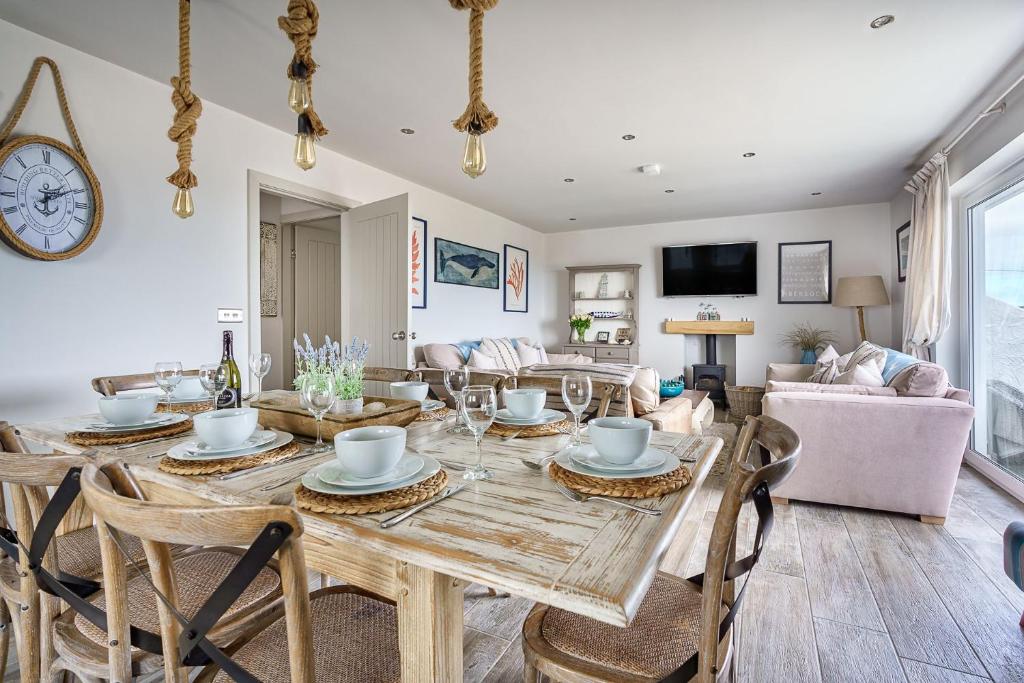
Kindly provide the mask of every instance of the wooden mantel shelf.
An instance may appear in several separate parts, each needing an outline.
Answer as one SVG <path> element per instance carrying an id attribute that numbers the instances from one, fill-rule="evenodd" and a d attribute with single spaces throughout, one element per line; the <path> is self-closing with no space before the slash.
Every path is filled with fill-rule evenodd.
<path id="1" fill-rule="evenodd" d="M 680 321 L 665 321 L 664 326 L 664 333 L 671 334 L 736 335 L 754 335 L 755 327 L 754 321 L 725 321 L 721 320 L 705 321 Z"/>

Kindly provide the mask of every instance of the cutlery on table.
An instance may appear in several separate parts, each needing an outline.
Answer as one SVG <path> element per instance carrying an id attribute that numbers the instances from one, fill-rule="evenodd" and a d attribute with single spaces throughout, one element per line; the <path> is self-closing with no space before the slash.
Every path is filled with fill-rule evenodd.
<path id="1" fill-rule="evenodd" d="M 507 442 L 512 440 L 519 436 L 525 429 L 519 429 L 511 434 L 501 438 L 502 442 Z"/>
<path id="2" fill-rule="evenodd" d="M 250 468 L 222 474 L 217 477 L 220 480 L 230 480 L 242 476 L 263 471 L 280 465 L 284 465 L 301 461 L 317 455 L 324 455 L 328 452 L 311 450 L 307 449 L 285 460 L 265 464 Z"/>
<path id="3" fill-rule="evenodd" d="M 545 456 L 538 461 L 525 458 L 521 459 L 522 463 L 529 468 L 536 471 L 541 471 L 545 469 L 547 462 L 556 457 L 562 450 L 559 450 L 552 454 Z"/>
<path id="4" fill-rule="evenodd" d="M 181 438 L 186 436 L 186 434 L 177 434 L 177 435 L 161 437 L 148 440 L 131 443 L 117 445 L 113 447 L 113 450 L 122 450 L 147 445 L 158 442 Z M 146 457 L 155 457 L 162 456 L 163 452 L 158 454 L 153 454 Z"/>
<path id="5" fill-rule="evenodd" d="M 561 484 L 554 482 L 557 490 L 570 500 L 579 503 L 595 500 L 616 504 L 650 516 L 661 516 L 661 510 L 648 508 L 632 504 L 616 498 L 583 494 L 573 490 Z"/>
<path id="6" fill-rule="evenodd" d="M 464 471 L 468 469 L 468 466 L 459 463 L 449 462 L 451 461 L 437 460 L 441 465 L 447 468 L 458 471 Z"/>
<path id="7" fill-rule="evenodd" d="M 437 503 L 450 497 L 465 488 L 466 484 L 460 484 L 454 487 L 448 487 L 443 493 L 387 519 L 380 522 L 380 528 L 387 529 L 401 522 L 415 514 Z"/>

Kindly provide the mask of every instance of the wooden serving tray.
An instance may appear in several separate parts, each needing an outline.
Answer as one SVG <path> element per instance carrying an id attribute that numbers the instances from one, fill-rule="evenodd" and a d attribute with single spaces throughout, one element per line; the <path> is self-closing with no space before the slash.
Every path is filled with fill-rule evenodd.
<path id="1" fill-rule="evenodd" d="M 326 414 L 322 423 L 322 437 L 326 440 L 340 432 L 359 427 L 380 425 L 405 426 L 414 421 L 421 411 L 421 403 L 417 401 L 396 399 L 388 397 L 364 396 L 364 406 L 376 402 L 384 403 L 386 407 L 380 410 L 344 415 Z M 265 429 L 272 429 L 312 437 L 316 436 L 316 423 L 310 412 L 301 407 L 298 392 L 277 390 L 263 393 L 260 399 L 251 402 L 250 406 L 259 410 L 259 421 Z"/>

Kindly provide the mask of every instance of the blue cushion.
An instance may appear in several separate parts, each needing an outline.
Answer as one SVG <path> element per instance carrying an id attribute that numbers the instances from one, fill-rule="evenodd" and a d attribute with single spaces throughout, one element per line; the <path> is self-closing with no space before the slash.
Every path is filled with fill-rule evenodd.
<path id="1" fill-rule="evenodd" d="M 885 363 L 882 372 L 883 379 L 886 386 L 902 371 L 912 365 L 923 362 L 922 360 L 893 349 L 886 349 L 887 354 Z"/>
<path id="2" fill-rule="evenodd" d="M 463 356 L 464 361 L 468 362 L 472 349 L 480 350 L 479 349 L 483 340 L 477 340 L 475 341 L 467 341 L 456 343 L 455 345 Z"/>

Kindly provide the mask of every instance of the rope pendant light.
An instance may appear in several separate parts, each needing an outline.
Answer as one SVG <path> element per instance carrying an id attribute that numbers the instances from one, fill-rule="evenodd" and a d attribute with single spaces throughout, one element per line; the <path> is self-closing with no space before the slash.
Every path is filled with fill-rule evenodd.
<path id="1" fill-rule="evenodd" d="M 172 92 L 171 98 L 175 111 L 173 122 L 168 132 L 169 138 L 177 144 L 178 169 L 167 177 L 167 181 L 178 188 L 172 204 L 172 211 L 182 219 L 188 218 L 194 214 L 194 206 L 190 190 L 198 185 L 197 178 L 191 170 L 192 154 L 192 139 L 196 131 L 197 121 L 202 111 L 202 103 L 191 89 L 190 41 L 190 0 L 179 0 L 179 75 L 171 78 Z"/>
<path id="2" fill-rule="evenodd" d="M 313 108 L 312 93 L 312 77 L 318 66 L 312 57 L 311 44 L 317 34 L 319 13 L 314 0 L 288 0 L 287 16 L 278 17 L 278 24 L 294 45 L 294 56 L 287 69 L 287 75 L 291 82 L 288 97 L 288 105 L 298 116 L 298 121 L 294 152 L 295 163 L 304 170 L 312 168 L 316 162 L 315 141 L 327 135 L 328 131 Z"/>
<path id="3" fill-rule="evenodd" d="M 472 178 L 482 175 L 486 169 L 486 156 L 482 136 L 496 127 L 498 123 L 498 118 L 483 101 L 483 24 L 484 12 L 495 7 L 499 0 L 449 0 L 451 7 L 457 10 L 470 9 L 469 30 L 470 39 L 469 50 L 469 102 L 465 111 L 453 124 L 455 129 L 467 133 L 467 138 L 463 158 L 462 171 Z"/>

